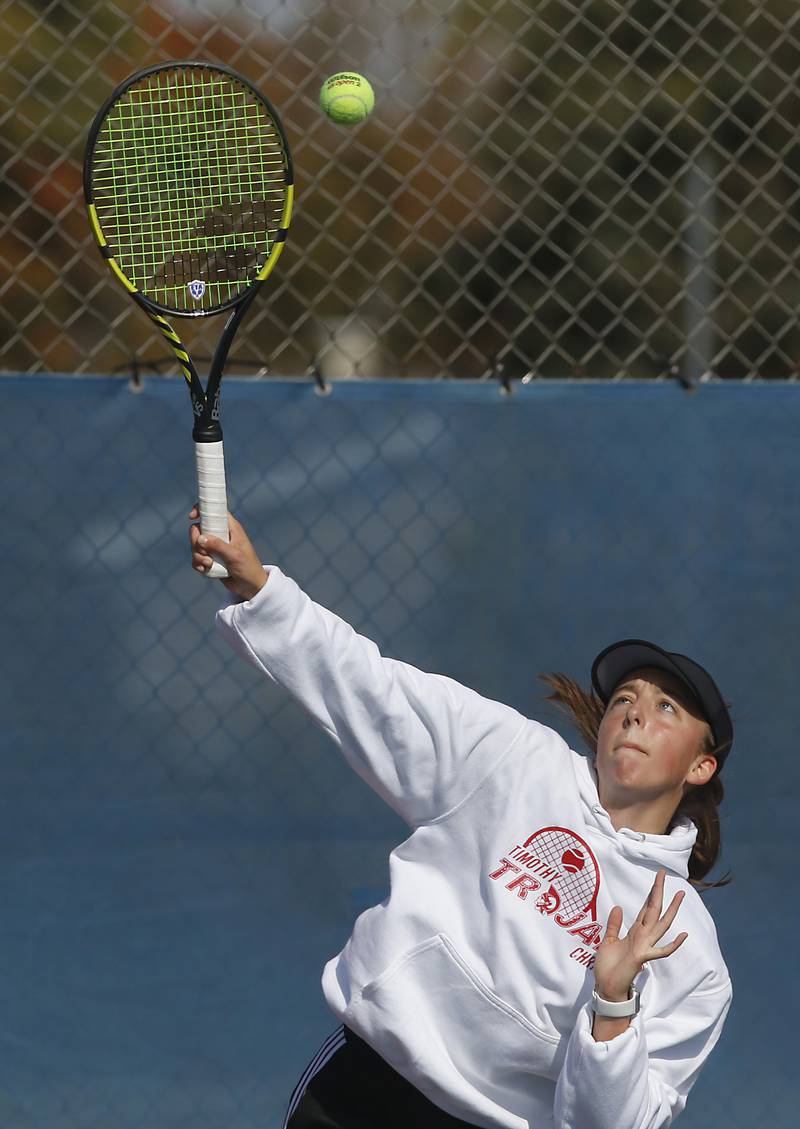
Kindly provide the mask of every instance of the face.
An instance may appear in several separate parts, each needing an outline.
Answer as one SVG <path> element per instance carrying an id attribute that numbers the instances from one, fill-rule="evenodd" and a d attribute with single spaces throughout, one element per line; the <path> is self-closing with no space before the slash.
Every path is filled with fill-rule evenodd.
<path id="1" fill-rule="evenodd" d="M 607 807 L 622 804 L 668 801 L 672 797 L 677 807 L 686 785 L 700 785 L 710 780 L 717 765 L 715 758 L 702 751 L 710 733 L 709 727 L 681 680 L 670 673 L 653 668 L 641 668 L 628 674 L 611 695 L 599 729 L 596 764 L 600 788 L 601 802 Z"/>

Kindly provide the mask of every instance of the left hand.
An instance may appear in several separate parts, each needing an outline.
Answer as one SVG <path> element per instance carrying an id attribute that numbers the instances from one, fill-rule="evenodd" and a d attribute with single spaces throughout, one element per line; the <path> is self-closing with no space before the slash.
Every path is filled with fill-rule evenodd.
<path id="1" fill-rule="evenodd" d="M 688 935 L 685 931 L 667 945 L 659 947 L 657 943 L 672 925 L 684 896 L 683 890 L 676 893 L 662 917 L 664 884 L 666 872 L 662 869 L 658 873 L 649 895 L 633 924 L 623 939 L 619 937 L 624 917 L 620 906 L 614 906 L 611 910 L 603 940 L 599 948 L 594 967 L 596 992 L 602 998 L 616 1003 L 628 999 L 631 986 L 646 962 L 670 956 L 682 945 Z"/>

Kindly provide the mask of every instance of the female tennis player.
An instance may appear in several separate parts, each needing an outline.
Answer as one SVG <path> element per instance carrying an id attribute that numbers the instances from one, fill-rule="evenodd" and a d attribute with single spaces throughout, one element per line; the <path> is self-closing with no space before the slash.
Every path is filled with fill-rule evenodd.
<path id="1" fill-rule="evenodd" d="M 693 661 L 643 641 L 623 641 L 603 650 L 592 667 L 593 695 L 562 676 L 549 677 L 554 699 L 567 708 L 591 746 L 591 756 L 578 755 L 552 730 L 447 678 L 383 657 L 376 646 L 312 600 L 276 566 L 263 566 L 242 526 L 232 518 L 230 545 L 191 527 L 192 566 L 205 572 L 216 555 L 226 564 L 232 602 L 218 613 L 218 624 L 235 650 L 271 680 L 283 686 L 336 742 L 349 763 L 410 825 L 411 835 L 390 854 L 390 895 L 360 916 L 343 951 L 325 966 L 324 997 L 342 1025 L 324 1044 L 298 1083 L 287 1114 L 287 1129 L 453 1129 L 477 1126 L 516 1129 L 658 1129 L 673 1122 L 720 1034 L 731 1000 L 731 985 L 714 927 L 696 889 L 718 853 L 719 769 L 734 739 L 729 713 L 711 676 Z"/>

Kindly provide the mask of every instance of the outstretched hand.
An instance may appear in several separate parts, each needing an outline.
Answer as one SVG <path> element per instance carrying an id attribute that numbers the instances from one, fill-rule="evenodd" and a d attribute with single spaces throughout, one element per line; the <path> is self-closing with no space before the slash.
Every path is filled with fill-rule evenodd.
<path id="1" fill-rule="evenodd" d="M 190 528 L 190 541 L 192 552 L 192 566 L 197 572 L 206 573 L 216 558 L 226 566 L 229 576 L 221 581 L 228 590 L 246 600 L 252 599 L 267 581 L 267 575 L 256 552 L 243 527 L 232 515 L 228 515 L 230 541 L 226 542 L 210 534 L 202 534 L 198 523 L 200 515 L 196 504 L 188 514 L 193 523 Z"/>
<path id="2" fill-rule="evenodd" d="M 676 893 L 667 909 L 662 916 L 664 884 L 666 872 L 662 869 L 658 873 L 649 895 L 625 937 L 619 938 L 624 916 L 619 906 L 612 907 L 602 943 L 599 947 L 594 967 L 596 991 L 601 998 L 614 1002 L 626 1000 L 634 980 L 647 962 L 671 956 L 689 936 L 684 932 L 667 945 L 657 945 L 673 923 L 684 896 L 683 890 Z"/>

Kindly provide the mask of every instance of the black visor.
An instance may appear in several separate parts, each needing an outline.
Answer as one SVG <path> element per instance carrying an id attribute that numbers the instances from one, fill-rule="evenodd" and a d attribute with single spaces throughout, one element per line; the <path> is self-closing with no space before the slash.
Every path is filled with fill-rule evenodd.
<path id="1" fill-rule="evenodd" d="M 625 640 L 613 644 L 601 652 L 594 661 L 591 674 L 592 685 L 604 704 L 625 676 L 635 669 L 650 667 L 667 671 L 678 677 L 689 690 L 700 707 L 711 729 L 716 748 L 715 753 L 720 766 L 730 750 L 734 736 L 732 723 L 728 710 L 717 686 L 706 670 L 692 660 L 681 654 L 666 651 L 654 644 L 641 640 Z"/>

